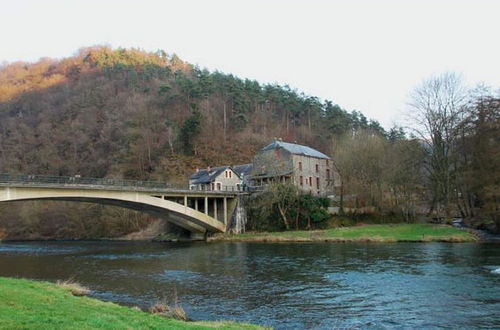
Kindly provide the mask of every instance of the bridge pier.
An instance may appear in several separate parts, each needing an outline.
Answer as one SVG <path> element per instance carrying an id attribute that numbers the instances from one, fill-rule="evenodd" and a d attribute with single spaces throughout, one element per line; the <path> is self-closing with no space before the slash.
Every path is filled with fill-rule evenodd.
<path id="1" fill-rule="evenodd" d="M 224 225 L 228 226 L 227 225 L 228 213 L 227 203 L 227 199 L 225 196 L 223 199 L 224 218 Z"/>

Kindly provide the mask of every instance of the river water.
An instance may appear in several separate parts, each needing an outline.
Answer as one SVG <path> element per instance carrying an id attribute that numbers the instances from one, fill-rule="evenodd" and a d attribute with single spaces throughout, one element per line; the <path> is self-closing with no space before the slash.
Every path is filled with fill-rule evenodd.
<path id="1" fill-rule="evenodd" d="M 191 318 L 197 320 L 233 320 L 271 326 L 277 329 L 388 328 L 432 328 L 436 327 L 461 328 L 500 328 L 500 274 L 494 272 L 500 267 L 500 244 L 394 243 L 390 244 L 350 243 L 313 243 L 291 244 L 251 243 L 174 243 L 170 244 L 127 242 L 68 242 L 22 243 L 0 243 L 0 276 L 21 277 L 51 281 L 73 279 L 91 288 L 94 296 L 100 299 L 146 308 L 158 301 L 172 301 L 176 298 Z"/>

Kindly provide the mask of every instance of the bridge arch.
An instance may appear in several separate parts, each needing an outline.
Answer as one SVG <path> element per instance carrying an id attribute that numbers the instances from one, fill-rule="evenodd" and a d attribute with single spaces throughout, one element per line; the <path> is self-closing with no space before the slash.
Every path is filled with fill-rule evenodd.
<path id="1" fill-rule="evenodd" d="M 190 231 L 199 233 L 210 232 L 225 232 L 227 221 L 230 216 L 232 207 L 228 207 L 228 200 L 231 196 L 213 194 L 203 195 L 199 192 L 181 191 L 176 192 L 175 196 L 183 201 L 183 204 L 167 199 L 166 193 L 155 192 L 124 190 L 116 190 L 107 188 L 79 187 L 68 186 L 64 187 L 14 186 L 0 186 L 0 202 L 28 201 L 33 200 L 54 200 L 78 202 L 87 202 L 121 207 L 144 212 L 173 223 Z M 188 202 L 193 202 L 193 197 L 197 205 L 198 200 L 204 201 L 205 211 L 201 212 L 194 208 L 188 206 Z M 208 214 L 208 200 L 213 203 L 213 217 Z M 217 214 L 223 212 L 223 221 L 217 220 Z M 220 203 L 219 209 L 219 213 L 216 208 Z"/>

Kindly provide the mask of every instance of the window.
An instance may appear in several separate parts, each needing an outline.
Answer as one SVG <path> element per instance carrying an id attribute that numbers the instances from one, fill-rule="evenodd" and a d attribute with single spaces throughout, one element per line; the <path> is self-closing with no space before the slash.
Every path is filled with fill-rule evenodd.
<path id="1" fill-rule="evenodd" d="M 300 186 L 303 186 L 303 176 L 300 176 L 299 180 Z"/>
<path id="2" fill-rule="evenodd" d="M 329 166 L 329 160 L 327 158 L 326 162 L 326 165 Z"/>
<path id="3" fill-rule="evenodd" d="M 229 171 L 229 178 L 232 178 L 232 173 L 233 172 Z"/>
<path id="4" fill-rule="evenodd" d="M 329 179 L 330 179 L 330 169 L 326 169 L 326 178 Z"/>
<path id="5" fill-rule="evenodd" d="M 302 162 L 299 162 L 298 165 L 300 171 L 302 171 Z"/>
<path id="6" fill-rule="evenodd" d="M 221 184 L 219 181 L 217 184 L 217 190 L 219 190 L 220 192 L 221 188 Z"/>
<path id="7" fill-rule="evenodd" d="M 312 188 L 313 182 L 312 177 L 309 177 L 309 184 Z"/>
<path id="8" fill-rule="evenodd" d="M 215 186 L 213 182 L 211 184 L 211 190 L 216 190 L 214 189 L 215 187 Z"/>
<path id="9" fill-rule="evenodd" d="M 316 183 L 317 189 L 320 189 L 320 179 L 318 176 L 316 179 Z"/>
<path id="10" fill-rule="evenodd" d="M 317 173 L 319 173 L 319 164 L 316 164 L 315 167 Z"/>

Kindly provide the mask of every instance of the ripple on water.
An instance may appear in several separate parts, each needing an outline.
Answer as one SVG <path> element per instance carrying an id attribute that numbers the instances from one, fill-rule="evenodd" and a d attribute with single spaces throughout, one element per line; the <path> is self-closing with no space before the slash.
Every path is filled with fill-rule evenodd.
<path id="1" fill-rule="evenodd" d="M 157 281 L 166 281 L 183 282 L 187 281 L 192 282 L 201 280 L 204 276 L 200 273 L 192 271 L 184 270 L 179 270 L 169 269 L 158 275 L 150 275 L 150 277 Z"/>
<path id="2" fill-rule="evenodd" d="M 70 246 L 57 246 L 37 244 L 27 243 L 2 243 L 0 246 L 0 255 L 29 255 L 33 256 L 44 255 L 53 255 L 72 254 L 84 251 L 84 248 L 76 246 L 68 247 Z"/>
<path id="3" fill-rule="evenodd" d="M 167 257 L 170 254 L 167 252 L 163 252 L 161 253 L 127 253 L 105 254 L 94 254 L 82 256 L 80 257 L 85 258 L 94 259 L 107 260 L 129 260 L 138 259 L 142 260 L 149 259 L 158 259 Z"/>

